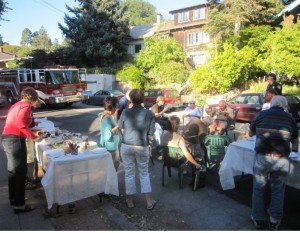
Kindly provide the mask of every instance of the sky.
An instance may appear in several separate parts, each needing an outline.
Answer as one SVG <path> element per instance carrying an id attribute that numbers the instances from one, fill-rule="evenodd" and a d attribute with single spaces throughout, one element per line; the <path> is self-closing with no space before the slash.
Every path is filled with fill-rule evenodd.
<path id="1" fill-rule="evenodd" d="M 58 23 L 64 24 L 64 14 L 69 12 L 66 8 L 66 4 L 71 7 L 78 5 L 78 3 L 73 0 L 4 0 L 8 3 L 8 7 L 12 9 L 5 12 L 2 16 L 6 21 L 0 21 L 0 33 L 3 37 L 3 41 L 13 45 L 20 45 L 22 32 L 25 28 L 29 28 L 33 32 L 38 31 L 43 26 L 52 40 L 57 39 L 60 44 L 63 40 L 63 36 L 60 29 L 58 27 Z M 156 8 L 156 12 L 162 14 L 164 18 L 168 19 L 171 18 L 169 11 L 176 9 L 194 5 L 207 1 L 203 0 L 143 0 L 152 4 Z"/>

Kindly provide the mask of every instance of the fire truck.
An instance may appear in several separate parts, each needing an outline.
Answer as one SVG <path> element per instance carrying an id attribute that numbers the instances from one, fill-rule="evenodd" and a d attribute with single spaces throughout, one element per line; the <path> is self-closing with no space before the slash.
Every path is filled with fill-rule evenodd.
<path id="1" fill-rule="evenodd" d="M 42 69 L 29 69 L 25 68 L 11 69 L 4 69 L 0 70 L 0 95 L 5 96 L 8 103 L 12 104 L 21 99 L 20 92 L 27 87 L 33 87 L 37 92 L 40 98 L 47 104 L 63 104 L 67 106 L 71 106 L 75 102 L 81 101 L 82 93 L 87 88 L 86 77 L 86 68 L 77 68 L 73 66 L 53 66 L 51 67 L 46 67 Z"/>

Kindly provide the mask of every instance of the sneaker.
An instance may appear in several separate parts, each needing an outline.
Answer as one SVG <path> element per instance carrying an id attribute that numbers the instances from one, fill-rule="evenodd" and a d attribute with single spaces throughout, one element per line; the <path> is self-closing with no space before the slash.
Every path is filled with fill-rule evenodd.
<path id="1" fill-rule="evenodd" d="M 270 220 L 269 226 L 269 230 L 278 230 L 280 226 L 281 222 L 280 220 L 279 220 L 275 222 L 271 222 Z"/>
<path id="2" fill-rule="evenodd" d="M 251 214 L 251 220 L 253 221 L 254 225 L 255 226 L 257 230 L 263 230 L 265 226 L 265 221 L 263 220 L 255 220 Z"/>

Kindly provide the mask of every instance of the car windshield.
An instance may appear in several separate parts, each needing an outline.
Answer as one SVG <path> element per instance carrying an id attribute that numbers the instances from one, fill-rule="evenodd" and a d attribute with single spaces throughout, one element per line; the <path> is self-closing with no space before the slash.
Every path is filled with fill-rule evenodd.
<path id="1" fill-rule="evenodd" d="M 290 95 L 285 95 L 286 98 L 289 104 L 299 104 L 300 102 L 300 101 L 296 96 Z"/>
<path id="2" fill-rule="evenodd" d="M 123 93 L 117 90 L 110 90 L 110 93 L 114 95 L 115 96 L 125 95 Z"/>

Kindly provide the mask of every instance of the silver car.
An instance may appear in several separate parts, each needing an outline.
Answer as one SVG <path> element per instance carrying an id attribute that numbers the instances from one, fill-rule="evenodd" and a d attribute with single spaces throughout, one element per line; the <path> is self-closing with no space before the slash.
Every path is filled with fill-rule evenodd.
<path id="1" fill-rule="evenodd" d="M 87 104 L 103 105 L 104 103 L 104 99 L 109 96 L 114 96 L 118 98 L 119 100 L 122 96 L 126 95 L 125 94 L 117 90 L 100 90 L 96 92 L 93 95 L 89 95 L 88 99 L 86 101 Z"/>

